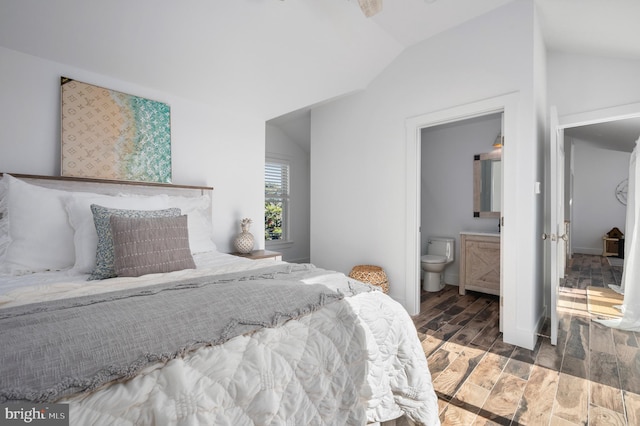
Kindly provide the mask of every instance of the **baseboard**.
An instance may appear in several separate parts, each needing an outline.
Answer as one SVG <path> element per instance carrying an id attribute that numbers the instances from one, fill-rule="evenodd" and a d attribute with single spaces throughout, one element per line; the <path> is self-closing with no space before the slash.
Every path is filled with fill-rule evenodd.
<path id="1" fill-rule="evenodd" d="M 540 336 L 541 335 L 541 331 L 543 328 L 547 318 L 548 311 L 546 307 L 546 305 L 543 309 L 542 313 L 537 322 L 536 327 L 536 335 Z M 534 344 L 535 346 L 535 341 Z"/>
<path id="2" fill-rule="evenodd" d="M 601 247 L 599 248 L 578 248 L 574 247 L 573 252 L 575 254 L 599 255 L 602 255 L 603 252 Z"/>
<path id="3" fill-rule="evenodd" d="M 505 330 L 503 336 L 503 342 L 514 345 L 528 349 L 533 350 L 537 341 L 538 336 L 537 329 L 533 330 L 520 330 L 522 329 L 512 330 L 514 329 Z"/>
<path id="4" fill-rule="evenodd" d="M 445 275 L 444 280 L 446 284 L 455 285 L 459 285 L 459 273 L 457 272 L 453 272 L 447 273 L 445 270 Z"/>
<path id="5" fill-rule="evenodd" d="M 545 304 L 533 330 L 532 331 L 520 330 L 513 330 L 505 331 L 503 339 L 506 343 L 512 344 L 533 350 L 537 342 L 537 339 L 541 336 L 545 336 L 542 332 L 549 313 L 548 307 Z"/>

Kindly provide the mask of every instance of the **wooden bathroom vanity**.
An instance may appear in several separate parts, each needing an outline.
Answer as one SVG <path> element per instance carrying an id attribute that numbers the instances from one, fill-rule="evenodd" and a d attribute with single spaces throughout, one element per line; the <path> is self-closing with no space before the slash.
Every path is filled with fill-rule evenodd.
<path id="1" fill-rule="evenodd" d="M 469 290 L 477 291 L 489 294 L 500 295 L 500 234 L 476 232 L 461 232 L 460 237 L 460 274 L 459 293 L 463 295 Z"/>

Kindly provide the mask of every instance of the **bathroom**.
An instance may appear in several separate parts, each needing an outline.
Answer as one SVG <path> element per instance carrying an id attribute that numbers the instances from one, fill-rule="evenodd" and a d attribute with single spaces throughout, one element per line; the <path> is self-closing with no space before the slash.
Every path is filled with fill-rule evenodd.
<path id="1" fill-rule="evenodd" d="M 502 113 L 494 113 L 486 115 L 422 129 L 421 140 L 421 255 L 426 255 L 430 237 L 442 237 L 454 239 L 453 262 L 444 265 L 444 272 L 437 272 L 442 266 L 435 268 L 430 280 L 424 280 L 423 289 L 431 292 L 440 290 L 442 282 L 456 286 L 460 285 L 461 233 L 498 234 L 500 229 L 498 213 L 491 217 L 474 217 L 474 156 L 488 153 L 499 154 L 499 148 L 494 148 L 494 144 L 501 133 L 502 121 Z M 422 261 L 424 279 L 430 274 L 424 272 L 426 262 Z M 498 259 L 497 272 L 499 281 L 499 260 Z M 445 263 L 443 258 L 435 262 Z M 469 273 L 467 269 L 467 283 L 469 283 Z M 440 277 L 440 286 L 435 282 Z M 444 248 L 446 244 L 437 244 Z"/>

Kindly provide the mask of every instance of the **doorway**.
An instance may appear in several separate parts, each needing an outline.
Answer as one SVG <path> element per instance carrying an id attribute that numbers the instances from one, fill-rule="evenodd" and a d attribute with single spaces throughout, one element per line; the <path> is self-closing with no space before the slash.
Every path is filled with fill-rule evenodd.
<path id="1" fill-rule="evenodd" d="M 517 135 L 518 93 L 513 93 L 435 112 L 423 114 L 406 120 L 407 143 L 406 150 L 406 186 L 407 190 L 406 203 L 406 257 L 405 274 L 407 281 L 407 296 L 406 305 L 411 316 L 420 312 L 420 276 L 421 232 L 420 225 L 421 203 L 421 129 L 491 114 L 504 114 L 504 138 L 509 141 L 509 135 Z M 516 318 L 516 255 L 517 237 L 516 230 L 503 229 L 501 236 L 501 310 L 500 317 L 505 327 L 505 333 L 514 336 L 514 343 L 526 347 L 533 345 L 529 342 L 523 342 L 531 337 L 526 335 L 520 339 Z M 510 146 L 506 145 L 503 151 L 503 190 L 502 211 L 503 217 L 516 210 L 516 179 L 508 179 L 516 174 L 517 143 Z"/>
<path id="2" fill-rule="evenodd" d="M 640 134 L 640 118 L 630 118 L 569 128 L 565 129 L 566 155 L 567 155 L 565 179 L 567 183 L 565 187 L 566 198 L 565 202 L 566 220 L 569 225 L 570 244 L 568 252 L 595 255 L 601 255 L 603 251 L 603 234 L 610 231 L 614 226 L 624 230 L 626 213 L 626 205 L 616 197 L 616 188 L 627 179 L 630 154 Z"/>
<path id="3" fill-rule="evenodd" d="M 606 147 L 606 140 L 612 140 L 614 134 L 604 135 L 605 131 L 624 134 L 623 127 L 636 136 L 626 136 L 632 140 L 626 142 L 627 147 L 632 146 L 640 135 L 640 104 L 633 104 L 624 106 L 563 117 L 557 122 L 551 124 L 551 134 L 558 134 L 562 139 L 566 135 L 571 135 L 575 138 L 588 139 L 593 135 L 594 139 L 589 143 L 594 144 L 596 140 L 602 140 L 600 148 Z M 556 211 L 559 203 L 568 206 L 568 211 L 563 218 L 569 222 L 569 247 L 575 246 L 575 231 L 571 222 L 573 217 L 572 212 L 576 207 L 573 199 L 574 195 L 574 177 L 572 173 L 572 164 L 576 158 L 571 158 L 568 163 L 568 170 L 565 174 L 569 184 L 562 189 L 566 196 L 559 200 L 551 197 L 549 207 L 551 211 Z M 559 287 L 559 279 L 565 271 L 556 271 L 556 263 L 552 262 L 549 269 L 550 287 L 546 293 L 551 297 L 551 310 L 552 322 L 557 312 L 557 307 L 554 303 L 554 296 L 557 292 Z M 597 200 L 597 203 L 615 203 L 615 191 L 613 187 L 610 194 L 611 197 L 604 200 Z M 557 162 L 555 150 L 551 150 L 551 163 Z M 622 145 L 618 142 L 613 145 L 620 150 Z M 570 150 L 570 157 L 575 157 L 575 150 Z M 621 173 L 626 175 L 628 164 Z M 553 339 L 553 327 L 552 323 L 552 341 Z M 614 123 L 618 124 L 617 130 Z M 551 259 L 554 256 L 546 256 Z M 569 253 L 576 249 L 572 248 Z M 633 131 L 633 126 L 637 126 Z"/>
<path id="4" fill-rule="evenodd" d="M 446 267 L 443 273 L 445 284 L 459 285 L 460 257 L 460 232 L 477 232 L 491 234 L 498 234 L 502 179 L 494 170 L 492 174 L 497 179 L 494 195 L 495 209 L 485 206 L 480 216 L 479 206 L 474 206 L 474 157 L 478 155 L 495 154 L 499 156 L 501 148 L 494 146 L 496 139 L 501 138 L 502 128 L 502 113 L 490 114 L 424 128 L 421 131 L 421 211 L 420 219 L 421 237 L 421 256 L 426 254 L 429 239 L 435 237 L 454 238 L 453 262 Z M 490 186 L 485 185 L 485 193 L 491 196 Z M 496 213 L 490 217 L 485 213 L 492 210 Z"/>

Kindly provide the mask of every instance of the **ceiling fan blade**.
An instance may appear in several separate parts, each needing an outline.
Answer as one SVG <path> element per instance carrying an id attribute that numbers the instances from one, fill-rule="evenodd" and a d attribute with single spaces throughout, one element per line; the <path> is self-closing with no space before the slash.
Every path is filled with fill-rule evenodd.
<path id="1" fill-rule="evenodd" d="M 366 17 L 370 17 L 378 13 L 382 10 L 382 0 L 358 0 L 358 2 L 362 11 Z"/>

